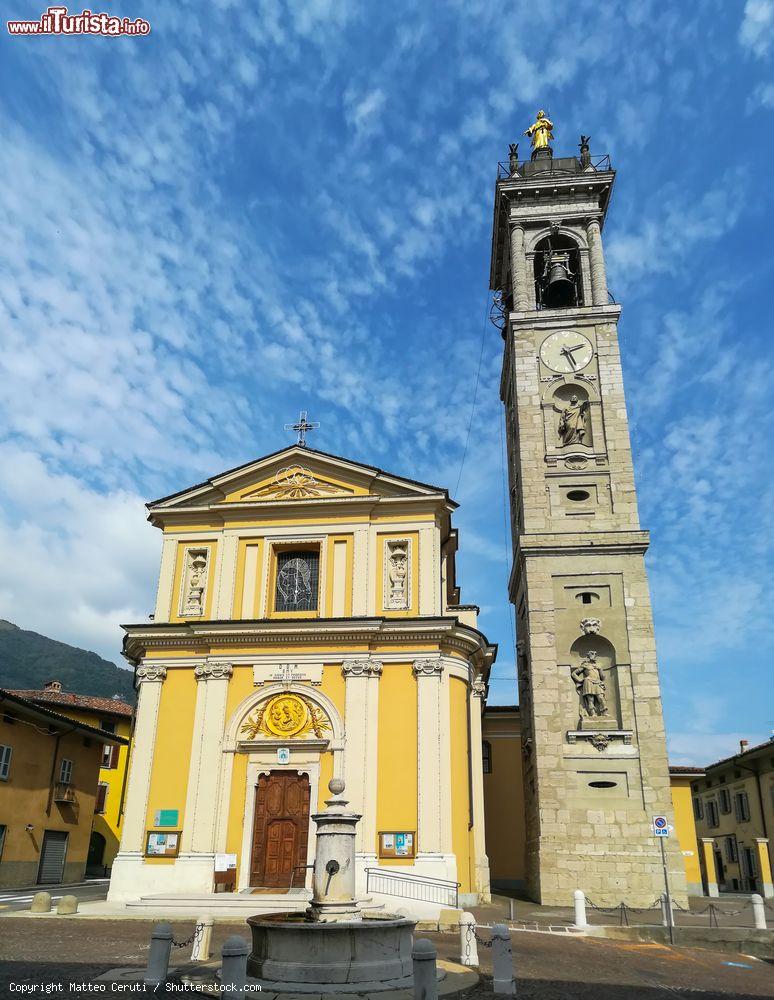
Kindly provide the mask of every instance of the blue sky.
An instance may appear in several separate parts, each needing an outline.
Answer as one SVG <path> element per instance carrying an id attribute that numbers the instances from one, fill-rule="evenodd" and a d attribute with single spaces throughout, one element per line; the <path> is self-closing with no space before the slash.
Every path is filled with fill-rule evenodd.
<path id="1" fill-rule="evenodd" d="M 481 626 L 500 647 L 492 701 L 515 700 L 503 509 L 499 382 L 502 341 L 486 320 L 491 210 L 496 165 L 542 106 L 554 120 L 557 153 L 574 152 L 580 131 L 592 135 L 592 153 L 611 153 L 618 175 L 605 235 L 611 290 L 624 305 L 621 338 L 643 524 L 653 532 L 649 563 L 672 760 L 698 763 L 732 752 L 739 737 L 764 740 L 774 724 L 771 675 L 772 343 L 772 163 L 774 159 L 774 1 L 679 3 L 376 3 L 341 0 L 160 5 L 129 1 L 94 8 L 151 21 L 149 38 L 2 38 L 0 61 L 0 459 L 1 616 L 119 661 L 120 622 L 145 618 L 153 604 L 160 538 L 145 522 L 143 503 L 289 443 L 282 426 L 304 408 L 322 424 L 313 446 L 454 489 L 460 470 L 482 343 L 481 375 L 467 458 L 458 488 L 462 599 L 482 605 Z M 37 18 L 42 8 L 16 0 L 5 16 Z"/>

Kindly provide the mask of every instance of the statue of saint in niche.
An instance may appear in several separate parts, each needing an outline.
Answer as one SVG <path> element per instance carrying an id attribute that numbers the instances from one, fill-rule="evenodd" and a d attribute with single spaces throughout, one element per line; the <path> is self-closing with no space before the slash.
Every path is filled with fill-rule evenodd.
<path id="1" fill-rule="evenodd" d="M 577 444 L 584 444 L 587 428 L 588 410 L 589 404 L 588 400 L 580 401 L 577 395 L 572 395 L 568 406 L 564 408 L 554 405 L 554 410 L 560 414 L 558 430 L 562 446 Z"/>
<path id="2" fill-rule="evenodd" d="M 590 651 L 579 666 L 571 670 L 571 676 L 576 686 L 584 710 L 589 718 L 608 715 L 605 692 L 606 688 L 603 671 L 597 663 L 595 651 Z"/>

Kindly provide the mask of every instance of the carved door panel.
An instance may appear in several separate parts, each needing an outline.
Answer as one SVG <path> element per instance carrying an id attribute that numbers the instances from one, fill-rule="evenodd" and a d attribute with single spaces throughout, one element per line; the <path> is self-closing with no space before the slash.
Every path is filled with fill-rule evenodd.
<path id="1" fill-rule="evenodd" d="M 308 837 L 310 790 L 308 776 L 295 773 L 274 772 L 259 777 L 256 796 L 251 867 L 251 886 L 289 888 L 295 866 L 306 865 Z M 303 872 L 295 873 L 295 884 L 303 885 Z"/>

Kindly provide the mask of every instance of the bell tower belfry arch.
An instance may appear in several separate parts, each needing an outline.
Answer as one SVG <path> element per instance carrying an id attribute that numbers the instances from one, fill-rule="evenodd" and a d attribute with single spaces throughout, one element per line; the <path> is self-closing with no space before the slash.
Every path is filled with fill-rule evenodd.
<path id="1" fill-rule="evenodd" d="M 639 521 L 617 332 L 621 309 L 609 296 L 601 235 L 615 177 L 608 157 L 591 160 L 587 137 L 581 136 L 580 156 L 553 157 L 551 123 L 541 113 L 532 129 L 533 158 L 520 162 L 516 148 L 496 184 L 490 285 L 502 302 L 504 348 L 501 394 L 505 407 L 513 558 L 509 589 L 517 620 L 518 677 L 523 740 L 528 891 L 542 903 L 566 905 L 578 887 L 601 904 L 649 905 L 664 889 L 661 848 L 650 827 L 653 814 L 672 814 L 672 809 L 654 632 L 644 557 L 649 540 Z M 685 900 L 685 873 L 675 837 L 665 843 L 672 892 L 678 900 Z"/>

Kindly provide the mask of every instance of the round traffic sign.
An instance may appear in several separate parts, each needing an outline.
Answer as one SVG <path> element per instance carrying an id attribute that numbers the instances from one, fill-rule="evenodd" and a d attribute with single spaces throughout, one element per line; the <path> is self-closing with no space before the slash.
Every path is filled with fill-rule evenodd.
<path id="1" fill-rule="evenodd" d="M 654 824 L 657 829 L 663 829 L 667 827 L 667 818 L 663 816 L 658 816 L 654 818 Z"/>

